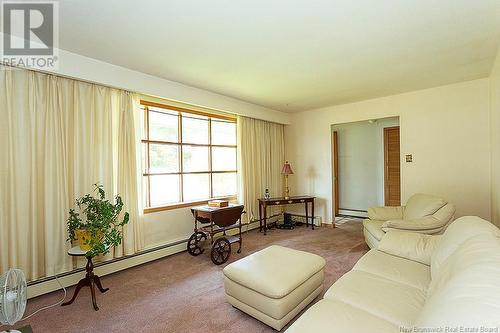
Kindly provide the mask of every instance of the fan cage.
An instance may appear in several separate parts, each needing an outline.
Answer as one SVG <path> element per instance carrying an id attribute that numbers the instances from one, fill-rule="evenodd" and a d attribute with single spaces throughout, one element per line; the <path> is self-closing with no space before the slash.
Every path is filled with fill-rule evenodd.
<path id="1" fill-rule="evenodd" d="M 4 275 L 0 276 L 0 323 L 6 325 L 13 325 L 22 318 L 23 315 L 26 308 L 27 298 L 26 292 L 27 288 L 26 279 L 24 273 L 18 269 L 9 269 Z"/>

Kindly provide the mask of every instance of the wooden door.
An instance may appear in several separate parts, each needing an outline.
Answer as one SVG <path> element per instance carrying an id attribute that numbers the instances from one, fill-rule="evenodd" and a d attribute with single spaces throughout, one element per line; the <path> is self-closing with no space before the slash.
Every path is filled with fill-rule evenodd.
<path id="1" fill-rule="evenodd" d="M 339 213 L 339 192 L 338 169 L 338 140 L 337 131 L 333 131 L 332 138 L 332 154 L 333 174 L 333 178 L 334 200 L 334 209 L 333 214 L 334 212 L 334 219 Z"/>
<path id="2" fill-rule="evenodd" d="M 400 206 L 400 197 L 401 193 L 400 186 L 400 130 L 399 126 L 384 128 L 384 182 L 385 206 Z"/>

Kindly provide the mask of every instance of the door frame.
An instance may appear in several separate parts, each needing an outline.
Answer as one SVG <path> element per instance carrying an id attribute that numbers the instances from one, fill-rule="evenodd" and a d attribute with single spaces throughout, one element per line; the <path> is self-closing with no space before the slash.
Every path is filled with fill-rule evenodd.
<path id="1" fill-rule="evenodd" d="M 332 133 L 332 144 L 331 148 L 332 154 L 332 191 L 334 195 L 334 200 L 332 201 L 333 205 L 332 209 L 333 217 L 333 223 L 335 223 L 335 219 L 339 214 L 339 195 L 338 172 L 338 135 L 337 131 L 333 130 Z"/>

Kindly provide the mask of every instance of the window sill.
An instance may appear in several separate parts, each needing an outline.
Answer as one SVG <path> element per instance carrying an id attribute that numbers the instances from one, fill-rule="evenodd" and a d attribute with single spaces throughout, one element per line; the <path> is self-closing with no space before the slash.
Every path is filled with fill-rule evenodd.
<path id="1" fill-rule="evenodd" d="M 207 204 L 209 200 L 224 200 L 233 201 L 237 200 L 237 196 L 229 196 L 227 197 L 221 197 L 204 200 L 190 202 L 186 202 L 169 205 L 156 207 L 149 207 L 144 209 L 144 214 L 148 214 L 163 211 L 173 210 L 177 209 L 190 207 Z"/>

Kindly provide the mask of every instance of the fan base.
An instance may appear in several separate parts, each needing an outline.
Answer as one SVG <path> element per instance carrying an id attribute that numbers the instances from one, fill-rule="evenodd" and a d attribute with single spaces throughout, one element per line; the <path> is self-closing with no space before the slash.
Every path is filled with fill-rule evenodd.
<path id="1" fill-rule="evenodd" d="M 33 333 L 32 329 L 30 325 L 27 325 L 15 330 L 11 330 L 1 331 L 0 333 Z"/>

